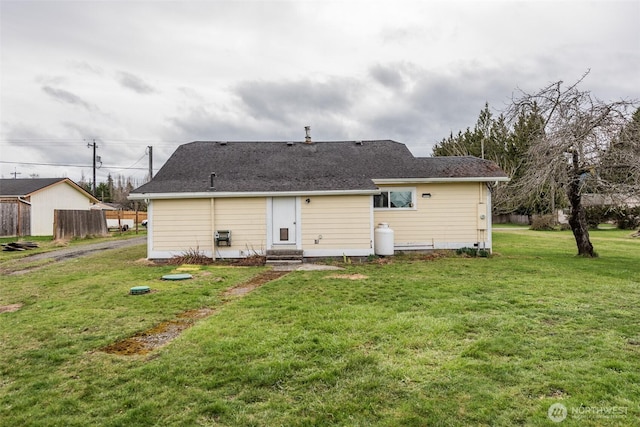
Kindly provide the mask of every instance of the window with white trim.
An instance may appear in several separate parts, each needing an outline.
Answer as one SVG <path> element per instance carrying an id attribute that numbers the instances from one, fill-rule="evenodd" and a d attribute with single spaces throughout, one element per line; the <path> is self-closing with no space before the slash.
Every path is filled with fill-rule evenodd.
<path id="1" fill-rule="evenodd" d="M 399 188 L 397 189 L 388 189 L 382 190 L 380 194 L 373 196 L 373 207 L 377 209 L 413 209 L 415 205 L 415 189 L 405 188 Z"/>

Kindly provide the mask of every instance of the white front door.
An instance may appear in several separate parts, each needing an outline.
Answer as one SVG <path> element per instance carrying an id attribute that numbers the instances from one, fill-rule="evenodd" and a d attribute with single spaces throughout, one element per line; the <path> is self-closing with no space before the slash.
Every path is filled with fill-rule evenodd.
<path id="1" fill-rule="evenodd" d="M 296 245 L 296 197 L 274 197 L 272 201 L 272 229 L 273 243 L 276 245 Z"/>

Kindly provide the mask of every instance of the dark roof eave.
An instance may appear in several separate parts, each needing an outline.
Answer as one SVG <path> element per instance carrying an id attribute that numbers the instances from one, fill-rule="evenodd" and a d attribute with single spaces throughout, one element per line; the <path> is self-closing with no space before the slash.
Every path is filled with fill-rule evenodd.
<path id="1" fill-rule="evenodd" d="M 293 196 L 346 195 L 373 195 L 381 193 L 378 189 L 355 189 L 353 190 L 319 190 L 297 191 L 251 191 L 241 192 L 195 191 L 191 192 L 141 193 L 129 193 L 128 200 L 163 199 L 200 198 L 229 198 L 252 197 L 282 197 Z"/>

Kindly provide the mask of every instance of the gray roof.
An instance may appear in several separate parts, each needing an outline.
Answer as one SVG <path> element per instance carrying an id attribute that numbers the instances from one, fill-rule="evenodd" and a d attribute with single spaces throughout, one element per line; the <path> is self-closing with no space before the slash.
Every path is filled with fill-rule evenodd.
<path id="1" fill-rule="evenodd" d="M 58 182 L 67 180 L 67 178 L 22 178 L 20 179 L 0 179 L 0 197 L 23 197 L 49 186 L 58 183 Z"/>
<path id="2" fill-rule="evenodd" d="M 197 141 L 180 146 L 150 182 L 136 189 L 131 193 L 234 192 L 266 192 L 376 190 L 373 179 L 430 178 L 506 178 L 505 174 L 495 163 L 472 157 L 447 157 L 415 158 L 404 144 L 388 140 L 365 141 L 315 142 L 311 144 L 300 142 L 231 142 Z M 211 186 L 211 173 L 215 173 L 213 190 Z"/>

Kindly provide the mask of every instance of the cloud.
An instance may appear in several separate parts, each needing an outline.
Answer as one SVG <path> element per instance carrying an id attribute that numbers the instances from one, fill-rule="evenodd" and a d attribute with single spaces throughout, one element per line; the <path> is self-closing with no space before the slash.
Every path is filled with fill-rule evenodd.
<path id="1" fill-rule="evenodd" d="M 295 117 L 310 117 L 320 114 L 342 114 L 347 113 L 354 102 L 360 86 L 355 79 L 334 77 L 321 81 L 314 81 L 305 79 L 294 81 L 277 82 L 257 81 L 242 82 L 236 86 L 235 93 L 241 100 L 249 115 L 257 119 L 267 119 L 279 122 L 286 122 Z"/>
<path id="2" fill-rule="evenodd" d="M 232 115 L 226 115 L 224 111 L 216 110 L 212 111 L 201 105 L 183 110 L 177 115 L 168 119 L 168 139 L 176 138 L 184 141 L 197 140 L 221 140 L 234 139 L 241 135 L 247 137 L 249 127 L 243 126 L 238 118 Z"/>
<path id="3" fill-rule="evenodd" d="M 150 85 L 146 83 L 143 79 L 133 74 L 124 71 L 120 71 L 117 75 L 117 79 L 120 84 L 124 87 L 133 91 L 140 94 L 150 94 L 158 91 Z"/>
<path id="4" fill-rule="evenodd" d="M 45 93 L 54 99 L 60 102 L 79 106 L 91 111 L 98 109 L 95 106 L 87 102 L 80 97 L 71 92 L 61 89 L 54 88 L 50 86 L 46 85 L 41 88 Z"/>
<path id="5" fill-rule="evenodd" d="M 86 61 L 71 60 L 73 61 L 69 61 L 69 66 L 76 71 L 80 73 L 83 73 L 95 75 L 102 75 L 103 71 L 101 67 L 91 64 Z"/>
<path id="6" fill-rule="evenodd" d="M 378 64 L 370 68 L 370 74 L 373 79 L 384 86 L 393 89 L 400 90 L 404 89 L 405 83 L 405 78 L 402 73 L 397 67 L 393 66 L 383 66 Z"/>
<path id="7" fill-rule="evenodd" d="M 548 2 L 409 2 L 400 7 L 394 2 L 284 2 L 230 2 L 208 1 L 162 2 L 2 2 L 2 114 L 1 139 L 31 140 L 29 157 L 41 159 L 53 158 L 68 163 L 86 163 L 91 157 L 83 138 L 101 138 L 99 151 L 105 164 L 131 165 L 143 154 L 145 146 L 152 143 L 157 168 L 175 145 L 197 139 L 248 140 L 304 140 L 304 126 L 310 124 L 314 141 L 387 138 L 403 142 L 417 155 L 429 155 L 430 145 L 455 132 L 473 127 L 486 101 L 494 112 L 502 110 L 516 88 L 531 92 L 555 80 L 574 81 L 588 69 L 592 70 L 583 87 L 602 99 L 638 98 L 640 55 L 638 48 L 639 26 L 633 25 L 640 9 L 638 2 L 556 2 L 550 15 Z M 62 146 L 57 141 L 75 140 L 81 149 Z M 17 145 L 10 161 L 21 161 L 24 156 Z M 41 145 L 40 139 L 56 142 L 56 147 Z M 0 164 L 0 174 L 15 169 Z"/>

